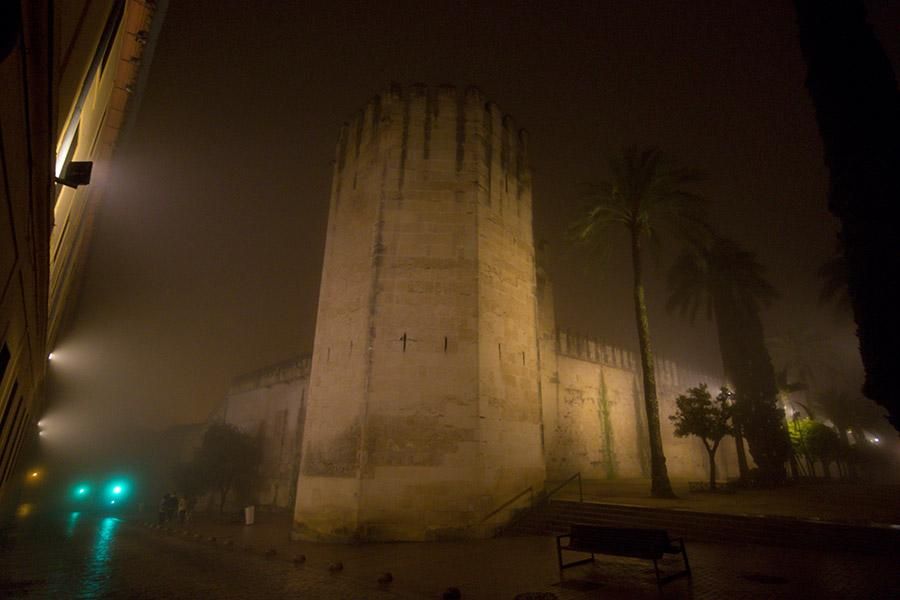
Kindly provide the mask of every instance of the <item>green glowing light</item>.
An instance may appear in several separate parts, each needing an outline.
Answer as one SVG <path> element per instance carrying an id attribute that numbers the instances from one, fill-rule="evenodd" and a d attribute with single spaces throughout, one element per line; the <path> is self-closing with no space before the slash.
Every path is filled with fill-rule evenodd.
<path id="1" fill-rule="evenodd" d="M 91 491 L 91 486 L 87 483 L 79 483 L 72 488 L 71 494 L 76 500 L 80 500 L 88 497 Z"/>

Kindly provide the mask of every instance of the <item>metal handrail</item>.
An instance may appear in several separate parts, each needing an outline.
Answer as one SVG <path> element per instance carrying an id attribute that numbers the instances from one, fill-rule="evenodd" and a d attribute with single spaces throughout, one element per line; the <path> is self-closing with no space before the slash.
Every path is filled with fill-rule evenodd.
<path id="1" fill-rule="evenodd" d="M 530 496 L 528 506 L 529 511 L 535 507 L 535 496 L 533 486 L 529 486 L 489 513 L 481 519 L 481 523 L 485 522 L 508 507 L 528 493 Z M 541 503 L 549 502 L 552 496 L 576 479 L 578 480 L 579 494 L 579 502 L 583 503 L 583 486 L 581 472 L 577 472 L 571 476 L 548 492 L 542 491 L 538 496 L 538 502 Z"/>
<path id="2" fill-rule="evenodd" d="M 583 494 L 583 487 L 581 473 L 577 472 L 558 485 L 549 492 L 544 494 L 543 498 L 545 501 L 549 501 L 553 495 L 554 495 L 575 479 L 578 478 L 579 496 L 579 502 L 584 503 Z"/>
<path id="3" fill-rule="evenodd" d="M 517 494 L 512 498 L 482 518 L 482 523 L 486 521 L 506 508 L 520 498 L 526 494 L 530 494 L 529 506 L 533 506 L 534 502 L 534 492 L 532 486 L 529 486 Z"/>

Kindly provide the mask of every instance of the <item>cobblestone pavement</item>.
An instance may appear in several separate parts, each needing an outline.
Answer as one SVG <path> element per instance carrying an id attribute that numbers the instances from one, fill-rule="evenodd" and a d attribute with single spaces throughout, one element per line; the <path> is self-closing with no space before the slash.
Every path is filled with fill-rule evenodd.
<path id="1" fill-rule="evenodd" d="M 139 521 L 74 513 L 19 521 L 0 535 L 0 598 L 129 598 L 144 599 L 219 598 L 296 598 L 323 599 L 439 598 L 449 586 L 460 588 L 463 599 L 511 599 L 524 592 L 550 592 L 560 600 L 582 600 L 602 598 L 695 598 L 699 599 L 816 598 L 900 598 L 899 556 L 872 556 L 827 552 L 812 552 L 763 547 L 688 543 L 694 577 L 669 583 L 661 595 L 656 592 L 651 563 L 598 556 L 597 564 L 569 569 L 560 582 L 553 538 L 505 538 L 472 542 L 345 545 L 289 542 L 285 533 L 289 521 L 265 520 L 252 527 L 204 523 L 161 530 Z M 376 581 L 384 572 L 391 572 L 394 580 L 387 585 Z M 677 561 L 666 561 L 662 570 L 677 568 Z M 329 566 L 341 561 L 343 569 L 330 573 Z M 306 561 L 294 566 L 293 558 L 302 554 Z"/>

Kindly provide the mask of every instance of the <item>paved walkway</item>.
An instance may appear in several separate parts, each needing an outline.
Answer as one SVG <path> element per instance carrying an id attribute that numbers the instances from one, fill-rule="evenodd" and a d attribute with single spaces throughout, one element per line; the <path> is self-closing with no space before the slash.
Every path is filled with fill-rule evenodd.
<path id="1" fill-rule="evenodd" d="M 731 494 L 702 492 L 689 492 L 688 480 L 671 480 L 678 499 L 656 499 L 649 496 L 649 479 L 619 479 L 615 480 L 584 480 L 582 488 L 584 500 L 642 506 L 691 510 L 716 513 L 782 516 L 860 523 L 900 524 L 900 485 L 879 485 L 834 480 L 804 482 L 774 489 L 743 489 Z M 553 497 L 558 499 L 577 500 L 579 496 L 578 482 L 574 480 Z M 553 489 L 554 483 L 549 481 L 546 488 Z"/>
<path id="2" fill-rule="evenodd" d="M 561 600 L 604 598 L 658 598 L 651 562 L 601 557 L 597 563 L 567 570 L 562 582 L 556 568 L 555 539 L 548 537 L 503 538 L 479 541 L 422 543 L 327 544 L 289 541 L 290 516 L 261 514 L 253 526 L 219 523 L 198 519 L 183 528 L 174 526 L 163 532 L 143 524 L 139 525 L 152 535 L 177 540 L 189 539 L 196 544 L 255 557 L 265 557 L 294 571 L 297 576 L 329 574 L 329 566 L 341 562 L 340 580 L 357 582 L 361 593 L 375 589 L 379 577 L 390 571 L 393 582 L 379 587 L 408 598 L 439 598 L 448 587 L 457 587 L 465 598 L 512 598 L 524 592 L 554 593 Z M 789 550 L 759 546 L 733 546 L 693 543 L 687 546 L 694 574 L 693 580 L 680 579 L 665 586 L 663 598 L 900 598 L 900 556 L 868 556 L 829 551 L 817 552 Z M 676 569 L 678 560 L 671 558 L 662 568 Z M 302 555 L 305 559 L 301 567 L 293 566 L 293 559 Z"/>

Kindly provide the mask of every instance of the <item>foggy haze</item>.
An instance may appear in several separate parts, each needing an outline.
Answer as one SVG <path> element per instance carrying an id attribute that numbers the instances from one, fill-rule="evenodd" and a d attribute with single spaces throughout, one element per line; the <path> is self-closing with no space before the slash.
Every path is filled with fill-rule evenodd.
<path id="1" fill-rule="evenodd" d="M 458 3 L 411 3 L 395 11 L 375 2 L 365 7 L 205 0 L 170 3 L 136 121 L 112 166 L 112 184 L 96 221 L 84 286 L 71 327 L 53 353 L 49 420 L 71 439 L 104 440 L 131 425 L 155 428 L 204 420 L 224 396 L 232 377 L 312 349 L 334 150 L 340 126 L 392 81 L 478 86 L 529 132 L 533 171 L 535 239 L 550 242 L 558 324 L 619 345 L 636 346 L 626 246 L 605 266 L 593 264 L 564 242 L 564 230 L 582 205 L 584 184 L 605 177 L 607 156 L 628 144 L 656 145 L 681 163 L 706 170 L 710 179 L 699 188 L 709 199 L 712 225 L 757 254 L 782 297 L 764 316 L 770 337 L 797 328 L 820 334 L 847 368 L 846 379 L 862 381 L 851 319 L 817 304 L 820 284 L 815 271 L 834 253 L 837 227 L 826 206 L 827 177 L 790 3 L 745 2 L 643 3 L 495 6 L 464 10 Z M 722 372 L 714 328 L 701 318 L 693 326 L 665 312 L 665 269 L 677 249 L 666 247 L 659 268 L 649 265 L 648 300 L 655 353 L 716 373 Z M 900 8 L 871 2 L 869 18 L 898 70 Z"/>

